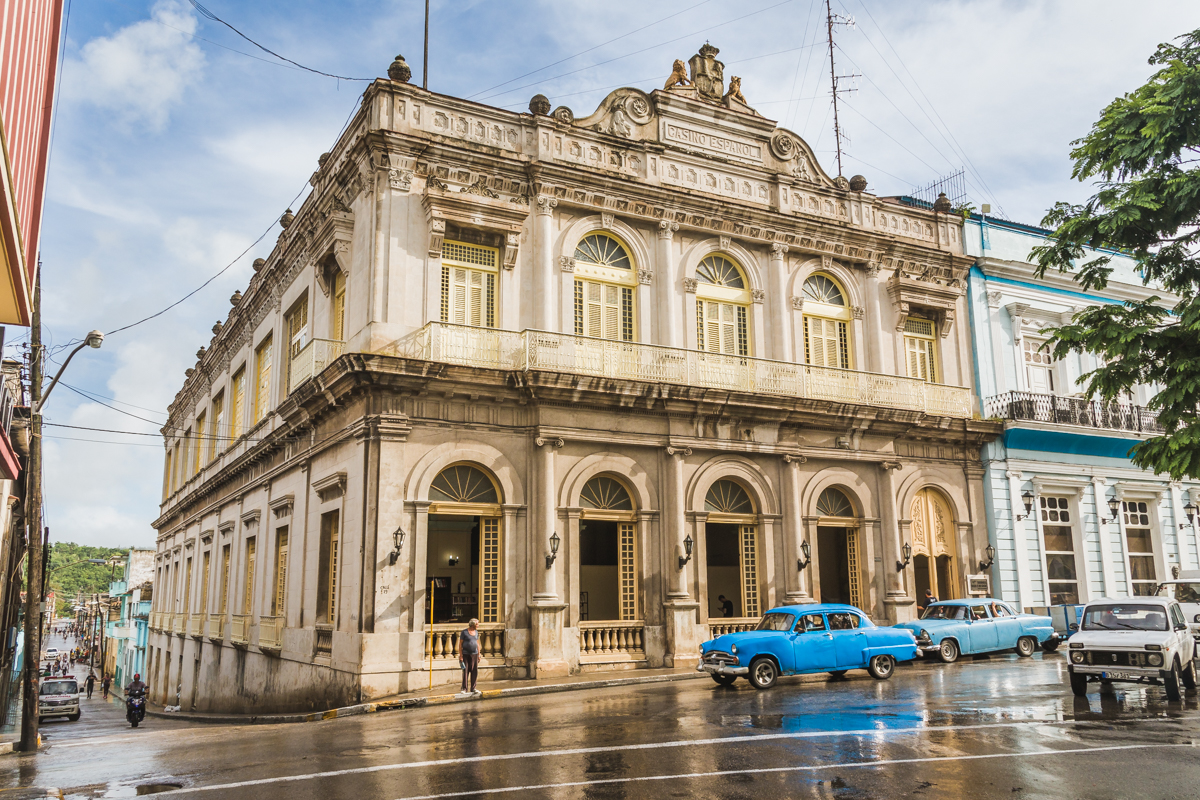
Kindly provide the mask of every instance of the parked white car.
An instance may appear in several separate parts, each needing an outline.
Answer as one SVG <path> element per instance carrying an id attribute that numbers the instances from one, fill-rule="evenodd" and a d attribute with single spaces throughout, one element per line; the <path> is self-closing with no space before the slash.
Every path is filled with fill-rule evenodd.
<path id="1" fill-rule="evenodd" d="M 1183 571 L 1174 579 L 1162 582 L 1157 592 L 1158 596 L 1174 599 L 1179 603 L 1193 636 L 1200 647 L 1200 571 Z"/>
<path id="2" fill-rule="evenodd" d="M 1196 689 L 1196 644 L 1179 603 L 1169 597 L 1139 597 L 1095 600 L 1085 606 L 1079 630 L 1068 639 L 1070 685 L 1074 694 L 1081 697 L 1087 694 L 1089 681 L 1109 682 L 1130 682 L 1164 686 L 1169 701 L 1182 699 L 1182 689 Z"/>

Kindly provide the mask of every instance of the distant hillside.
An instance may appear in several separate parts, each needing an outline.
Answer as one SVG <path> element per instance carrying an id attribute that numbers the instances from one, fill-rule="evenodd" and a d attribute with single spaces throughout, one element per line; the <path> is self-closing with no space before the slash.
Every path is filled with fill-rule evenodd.
<path id="1" fill-rule="evenodd" d="M 52 542 L 52 553 L 48 576 L 49 588 L 56 593 L 58 615 L 63 616 L 73 616 L 72 606 L 78 593 L 89 594 L 108 592 L 112 568 L 102 564 L 74 563 L 88 559 L 106 559 L 113 555 L 127 555 L 129 548 L 110 548 L 86 546 L 68 542 Z M 118 577 L 122 574 L 123 564 L 117 566 L 116 571 Z"/>

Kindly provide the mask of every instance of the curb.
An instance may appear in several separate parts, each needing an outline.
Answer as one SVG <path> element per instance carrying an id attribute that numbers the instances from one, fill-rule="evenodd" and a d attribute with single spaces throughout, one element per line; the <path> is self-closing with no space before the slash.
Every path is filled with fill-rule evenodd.
<path id="1" fill-rule="evenodd" d="M 557 684 L 523 686 L 481 691 L 477 696 L 464 696 L 450 694 L 388 700 L 353 705 L 320 712 L 284 714 L 242 715 L 233 714 L 219 715 L 204 715 L 179 712 L 145 711 L 148 717 L 175 719 L 214 724 L 283 724 L 311 722 L 397 710 L 516 697 L 635 685 L 683 681 L 709 677 L 706 673 L 688 671 L 677 674 L 608 679 Z"/>

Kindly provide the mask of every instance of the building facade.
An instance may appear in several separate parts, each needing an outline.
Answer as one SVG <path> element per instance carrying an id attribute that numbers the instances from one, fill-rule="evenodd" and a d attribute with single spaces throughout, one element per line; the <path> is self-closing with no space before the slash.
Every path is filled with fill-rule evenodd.
<path id="1" fill-rule="evenodd" d="M 1050 230 L 975 216 L 964 225 L 966 253 L 977 257 L 969 278 L 972 334 L 978 368 L 978 384 L 987 417 L 1003 420 L 1004 435 L 984 447 L 985 491 L 989 537 L 997 552 L 993 574 L 997 596 L 1031 610 L 1107 597 L 1153 594 L 1159 582 L 1180 569 L 1200 569 L 1194 507 L 1200 500 L 1200 484 L 1147 473 L 1131 464 L 1128 453 L 1138 442 L 1161 431 L 1153 412 L 1144 407 L 1156 390 L 1144 386 L 1121 402 L 1105 403 L 1086 399 L 1084 375 L 1100 365 L 1095 354 L 1072 354 L 1060 362 L 1043 350 L 1048 328 L 1064 324 L 1085 307 L 1158 296 L 1171 303 L 1171 295 L 1143 285 L 1132 257 L 1107 251 L 1114 272 L 1105 293 L 1082 293 L 1069 275 L 1050 274 L 1035 280 L 1030 249 L 1045 242 Z"/>
<path id="2" fill-rule="evenodd" d="M 131 681 L 133 674 L 144 674 L 149 628 L 149 614 L 152 602 L 156 550 L 133 548 L 128 553 L 121 579 L 111 582 L 107 606 L 109 612 L 105 627 L 104 663 L 106 672 L 113 676 L 113 686 L 122 689 Z"/>
<path id="3" fill-rule="evenodd" d="M 471 617 L 481 620 L 484 679 L 646 667 L 695 667 L 700 642 L 717 632 L 751 626 L 773 604 L 822 600 L 854 602 L 880 621 L 909 618 L 922 588 L 960 597 L 987 544 L 980 449 L 1001 427 L 978 418 L 968 327 L 961 217 L 870 195 L 864 179 L 826 175 L 805 141 L 754 111 L 734 85 L 727 93 L 716 48 L 707 45 L 689 61 L 689 77 L 664 90 L 618 89 L 585 119 L 536 95 L 525 114 L 419 90 L 400 60 L 367 90 L 357 116 L 311 177 L 313 190 L 297 213 L 284 213 L 278 242 L 215 330 L 170 408 L 147 671 L 156 700 L 179 695 L 185 710 L 318 709 L 458 679 L 453 638 Z"/>

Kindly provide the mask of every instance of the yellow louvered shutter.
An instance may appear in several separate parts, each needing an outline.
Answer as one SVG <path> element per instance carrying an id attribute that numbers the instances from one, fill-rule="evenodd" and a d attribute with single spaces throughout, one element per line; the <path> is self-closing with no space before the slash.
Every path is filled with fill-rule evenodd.
<path id="1" fill-rule="evenodd" d="M 338 341 L 345 340 L 345 308 L 346 280 L 345 273 L 337 269 L 333 282 L 333 305 L 331 338 Z"/>
<path id="2" fill-rule="evenodd" d="M 932 341 L 913 337 L 905 337 L 906 356 L 908 376 L 931 382 L 935 381 L 933 361 Z"/>

